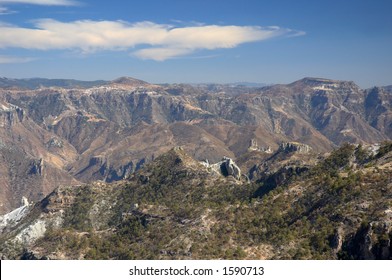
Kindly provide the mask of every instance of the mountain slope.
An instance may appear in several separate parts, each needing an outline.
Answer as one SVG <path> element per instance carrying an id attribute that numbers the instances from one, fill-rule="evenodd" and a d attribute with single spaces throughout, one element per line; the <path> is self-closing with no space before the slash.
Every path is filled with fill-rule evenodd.
<path id="1" fill-rule="evenodd" d="M 257 163 L 250 158 L 263 157 L 265 150 L 278 151 L 280 143 L 297 142 L 309 145 L 315 153 L 325 153 L 346 142 L 367 144 L 380 142 L 388 139 L 392 136 L 391 116 L 391 97 L 386 88 L 362 90 L 352 82 L 313 78 L 308 78 L 286 85 L 276 85 L 259 88 L 224 85 L 155 85 L 129 77 L 123 77 L 112 81 L 87 82 L 63 80 L 19 80 L 1 79 L 0 94 L 0 140 L 8 147 L 7 151 L 14 149 L 21 152 L 12 156 L 1 150 L 3 170 L 11 170 L 0 173 L 0 178 L 6 186 L 0 193 L 0 214 L 15 208 L 23 196 L 36 201 L 59 185 L 78 181 L 88 183 L 97 180 L 111 182 L 124 179 L 144 165 L 176 146 L 182 146 L 195 159 L 216 162 L 226 155 L 238 161 L 246 174 Z M 40 177 L 29 172 L 29 167 L 22 164 L 10 165 L 11 157 L 18 157 L 17 162 L 43 162 L 45 166 Z M 7 191 L 17 188 L 21 191 Z"/>
<path id="2" fill-rule="evenodd" d="M 24 109 L 4 101 L 0 101 L 0 176 L 1 180 L 0 197 L 0 213 L 17 207 L 23 195 L 36 201 L 42 198 L 54 189 L 54 180 L 56 185 L 77 183 L 78 181 L 64 169 L 69 161 L 76 158 L 77 154 L 73 147 L 66 142 L 61 140 L 54 134 L 41 127 L 31 119 L 29 117 Z"/>
<path id="3" fill-rule="evenodd" d="M 360 146 L 345 145 L 311 167 L 304 173 L 292 177 L 261 196 L 257 189 L 266 187 L 264 179 L 254 183 L 220 175 L 187 155 L 182 149 L 171 150 L 144 167 L 126 180 L 111 184 L 98 183 L 72 187 L 60 187 L 39 203 L 32 206 L 19 222 L 10 223 L 4 229 L 0 238 L 2 258 L 106 259 L 244 259 L 351 259 L 390 259 L 392 255 L 390 241 L 392 237 L 392 218 L 391 143 L 385 143 L 376 155 Z"/>

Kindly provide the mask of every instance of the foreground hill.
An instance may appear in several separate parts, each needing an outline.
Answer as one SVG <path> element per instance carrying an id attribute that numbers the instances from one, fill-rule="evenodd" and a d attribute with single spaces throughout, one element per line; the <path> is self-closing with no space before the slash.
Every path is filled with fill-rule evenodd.
<path id="1" fill-rule="evenodd" d="M 283 177 L 275 176 L 283 174 L 275 159 L 280 157 L 286 161 L 302 152 L 297 149 L 282 149 L 269 157 L 264 170 L 259 169 L 256 183 L 250 183 L 246 178 L 227 170 L 236 168 L 234 162 L 216 169 L 214 165 L 196 161 L 180 148 L 173 149 L 155 159 L 125 180 L 110 184 L 104 183 L 60 187 L 41 201 L 33 205 L 26 204 L 1 219 L 0 251 L 2 258 L 53 259 L 392 259 L 392 217 L 392 144 L 386 143 L 378 149 L 345 144 L 327 157 L 302 167 L 297 160 L 297 166 Z M 280 178 L 272 187 L 270 178 Z"/>
<path id="2" fill-rule="evenodd" d="M 279 149 L 279 145 L 284 142 L 298 142 L 308 145 L 316 153 L 325 153 L 346 142 L 368 144 L 383 141 L 392 138 L 392 127 L 391 123 L 392 101 L 388 87 L 363 90 L 351 82 L 312 78 L 306 78 L 288 85 L 276 85 L 260 88 L 226 85 L 154 85 L 136 79 L 124 77 L 111 81 L 84 82 L 71 80 L 56 80 L 34 79 L 20 80 L 0 79 L 0 179 L 4 188 L 0 188 L 0 214 L 17 208 L 23 195 L 34 202 L 40 200 L 57 186 L 97 181 L 112 182 L 126 178 L 144 165 L 176 146 L 183 146 L 186 152 L 197 160 L 207 159 L 211 162 L 216 162 L 225 156 L 237 159 L 244 173 L 250 173 L 256 158 L 262 158 Z"/>

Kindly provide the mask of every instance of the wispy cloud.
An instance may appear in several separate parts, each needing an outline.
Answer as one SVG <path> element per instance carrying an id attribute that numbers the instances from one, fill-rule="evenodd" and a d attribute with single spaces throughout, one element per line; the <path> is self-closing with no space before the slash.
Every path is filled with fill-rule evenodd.
<path id="1" fill-rule="evenodd" d="M 9 8 L 2 6 L 0 6 L 0 15 L 5 15 L 17 13 L 16 11 L 12 10 L 9 9 Z M 0 3 L 1 5 L 1 1 Z"/>
<path id="2" fill-rule="evenodd" d="M 199 50 L 208 50 L 234 48 L 241 44 L 261 41 L 280 36 L 295 36 L 298 32 L 278 27 L 211 25 L 178 27 L 171 25 L 159 24 L 151 22 L 143 22 L 131 23 L 123 21 L 98 21 L 84 20 L 69 22 L 62 22 L 51 19 L 42 19 L 34 22 L 34 28 L 24 28 L 16 26 L 0 26 L 0 48 L 18 48 L 44 50 L 63 49 L 78 50 L 84 53 L 89 53 L 103 50 L 120 51 L 127 51 L 134 49 L 131 54 L 142 59 L 150 59 L 161 61 L 172 58 L 187 55 Z M 140 48 L 135 50 L 136 46 Z"/>
<path id="3" fill-rule="evenodd" d="M 28 4 L 37 5 L 56 6 L 68 6 L 77 5 L 78 3 L 77 1 L 67 0 L 0 0 L 0 4 Z"/>
<path id="4" fill-rule="evenodd" d="M 80 4 L 81 3 L 76 1 L 70 0 L 0 0 L 0 15 L 4 15 L 9 14 L 16 13 L 15 11 L 8 9 L 10 8 L 5 7 L 6 5 L 19 4 L 41 5 L 44 6 L 75 6 Z"/>
<path id="5" fill-rule="evenodd" d="M 28 57 L 26 57 L 8 56 L 0 55 L 0 64 L 9 64 L 22 63 L 26 63 L 37 59 L 34 58 Z"/>
<path id="6" fill-rule="evenodd" d="M 0 15 L 4 14 L 8 14 L 9 12 L 9 10 L 7 8 L 3 7 L 0 6 Z"/>
<path id="7" fill-rule="evenodd" d="M 306 35 L 306 32 L 302 31 L 299 31 L 295 32 L 289 35 L 288 37 L 297 37 Z"/>

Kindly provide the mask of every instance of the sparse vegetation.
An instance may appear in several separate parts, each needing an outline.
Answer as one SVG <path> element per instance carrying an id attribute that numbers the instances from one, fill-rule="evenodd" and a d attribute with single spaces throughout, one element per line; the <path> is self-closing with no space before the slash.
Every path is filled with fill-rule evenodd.
<path id="1" fill-rule="evenodd" d="M 92 206 L 93 202 L 92 191 L 88 186 L 84 186 L 79 188 L 77 193 L 75 195 L 75 200 L 71 207 L 65 212 L 64 223 L 65 228 L 74 229 L 80 231 L 86 231 L 91 230 L 91 223 L 89 215 L 89 212 Z"/>
<path id="2" fill-rule="evenodd" d="M 362 163 L 371 163 L 375 160 L 365 153 L 362 148 L 347 144 L 332 152 L 330 156 L 308 171 L 294 177 L 261 196 L 256 195 L 261 183 L 247 183 L 212 175 L 182 151 L 172 151 L 162 156 L 126 181 L 113 185 L 108 193 L 116 200 L 105 228 L 95 228 L 90 214 L 98 198 L 97 190 L 86 185 L 74 191 L 74 201 L 64 214 L 64 227 L 60 229 L 50 229 L 35 245 L 47 254 L 60 252 L 70 258 L 103 259 L 235 259 L 266 257 L 276 259 L 309 259 L 364 258 L 363 251 L 353 248 L 360 243 L 372 224 L 374 244 L 371 254 L 376 258 L 386 257 L 381 254 L 390 239 L 390 233 L 378 225 L 384 218 L 386 209 L 392 207 L 390 197 L 392 193 L 389 170 L 363 167 Z M 340 237 L 344 241 L 341 249 L 337 247 L 336 237 L 339 230 L 344 233 Z M 352 161 L 357 161 L 359 167 L 354 166 Z"/>

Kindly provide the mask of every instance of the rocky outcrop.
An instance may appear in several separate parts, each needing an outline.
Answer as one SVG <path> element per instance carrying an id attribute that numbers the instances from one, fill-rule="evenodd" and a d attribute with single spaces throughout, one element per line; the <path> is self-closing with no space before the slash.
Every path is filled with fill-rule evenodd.
<path id="1" fill-rule="evenodd" d="M 297 176 L 309 170 L 309 166 L 298 166 L 288 165 L 282 167 L 276 171 L 272 172 L 267 171 L 260 174 L 256 182 L 262 183 L 262 186 L 255 191 L 255 195 L 261 197 L 277 187 L 277 186 L 282 185 L 289 182 L 292 177 Z"/>
<path id="2" fill-rule="evenodd" d="M 221 171 L 224 176 L 232 176 L 238 180 L 240 180 L 241 176 L 241 171 L 240 169 L 231 158 L 225 157 L 224 157 L 220 166 Z"/>
<path id="3" fill-rule="evenodd" d="M 4 215 L 0 215 L 0 234 L 1 234 L 4 228 L 15 225 L 18 222 L 28 214 L 30 205 L 26 197 L 23 197 L 21 201 L 21 206 L 8 213 Z"/>
<path id="4" fill-rule="evenodd" d="M 311 152 L 312 148 L 309 146 L 305 144 L 294 142 L 282 142 L 279 146 L 279 151 L 287 153 L 295 152 L 303 154 L 307 154 Z"/>
<path id="5" fill-rule="evenodd" d="M 46 147 L 49 148 L 63 148 L 64 144 L 62 140 L 58 138 L 52 137 L 54 138 L 52 138 L 46 143 Z"/>
<path id="6" fill-rule="evenodd" d="M 334 253 L 338 253 L 341 249 L 343 244 L 343 231 L 342 227 L 337 227 L 339 228 L 336 228 L 332 239 L 331 242 L 331 247 L 334 251 Z"/>
<path id="7" fill-rule="evenodd" d="M 8 103 L 2 102 L 4 103 L 0 103 L 0 127 L 10 127 L 16 123 L 21 122 L 24 120 L 25 114 L 24 110 L 21 108 L 15 105 Z"/>
<path id="8" fill-rule="evenodd" d="M 29 172 L 30 175 L 37 175 L 42 176 L 44 171 L 44 162 L 42 158 L 41 159 L 35 160 L 34 159 L 31 163 L 31 168 Z"/>
<path id="9" fill-rule="evenodd" d="M 250 142 L 250 145 L 248 149 L 250 151 L 259 151 L 264 152 L 268 154 L 272 154 L 273 152 L 273 151 L 270 146 L 263 147 L 258 145 L 257 140 L 252 138 Z"/>
<path id="10" fill-rule="evenodd" d="M 226 177 L 231 176 L 238 180 L 242 179 L 241 178 L 241 170 L 231 158 L 224 156 L 220 162 L 213 164 L 209 164 L 209 160 L 205 160 L 202 164 L 211 170 L 216 172 Z"/>
<path id="11" fill-rule="evenodd" d="M 362 224 L 361 226 L 353 236 L 348 236 L 345 241 L 342 247 L 342 251 L 338 253 L 346 258 L 350 258 L 368 260 L 382 259 L 386 260 L 392 258 L 392 249 L 391 244 L 392 234 L 392 230 L 390 221 L 379 221 L 375 222 L 371 222 L 367 224 Z"/>
<path id="12" fill-rule="evenodd" d="M 27 198 L 23 196 L 21 200 L 21 207 L 29 206 L 30 203 L 29 202 Z"/>
<path id="13" fill-rule="evenodd" d="M 75 177 L 82 181 L 88 182 L 91 178 L 102 181 L 109 182 L 117 181 L 128 177 L 129 175 L 138 170 L 146 163 L 146 159 L 142 158 L 143 159 L 132 161 L 134 160 L 124 162 L 124 163 L 113 161 L 109 158 L 101 155 L 95 156 L 90 159 L 86 166 L 79 171 L 79 173 L 75 174 Z"/>

